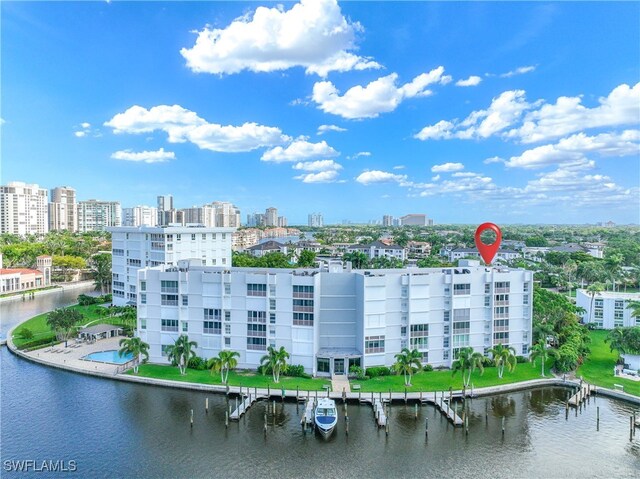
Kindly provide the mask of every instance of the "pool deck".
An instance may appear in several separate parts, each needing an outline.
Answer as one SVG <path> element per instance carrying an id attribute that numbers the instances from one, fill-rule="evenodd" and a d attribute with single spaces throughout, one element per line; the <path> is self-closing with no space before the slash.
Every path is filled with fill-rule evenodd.
<path id="1" fill-rule="evenodd" d="M 121 337 L 115 337 L 97 341 L 92 344 L 81 343 L 80 347 L 64 347 L 64 342 L 56 344 L 53 348 L 48 347 L 28 352 L 21 353 L 37 362 L 43 362 L 53 366 L 61 367 L 84 372 L 97 372 L 109 375 L 116 375 L 119 371 L 119 365 L 86 360 L 80 359 L 91 353 L 109 350 L 119 350 L 119 341 L 123 338 Z M 67 346 L 72 346 L 74 341 L 69 341 Z"/>

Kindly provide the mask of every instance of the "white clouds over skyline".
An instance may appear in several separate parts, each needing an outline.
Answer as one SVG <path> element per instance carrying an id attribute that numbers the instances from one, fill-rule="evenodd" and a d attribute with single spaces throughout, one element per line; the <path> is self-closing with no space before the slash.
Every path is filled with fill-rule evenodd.
<path id="1" fill-rule="evenodd" d="M 203 72 L 215 74 L 234 74 L 246 69 L 255 72 L 268 72 L 284 70 L 294 67 L 304 67 L 307 74 L 315 74 L 324 77 L 331 71 L 344 71 L 380 68 L 378 63 L 369 58 L 362 57 L 352 53 L 356 48 L 357 35 L 365 30 L 359 22 L 351 22 L 344 17 L 336 0 L 302 0 L 287 10 L 280 4 L 272 8 L 262 7 L 235 20 L 225 28 L 204 27 L 198 34 L 195 44 L 190 48 L 183 48 L 180 52 L 187 62 L 187 66 L 195 72 Z"/>
<path id="2" fill-rule="evenodd" d="M 482 79 L 481 77 L 473 75 L 472 75 L 466 79 L 462 79 L 457 81 L 455 84 L 456 86 L 465 87 L 472 86 L 476 86 L 481 83 Z"/>
<path id="3" fill-rule="evenodd" d="M 405 181 L 407 177 L 406 175 L 395 174 L 378 170 L 366 170 L 356 177 L 355 181 L 364 185 L 376 183 L 387 183 L 392 182 L 401 183 Z"/>
<path id="4" fill-rule="evenodd" d="M 457 163 L 449 162 L 439 165 L 435 165 L 431 168 L 431 172 L 437 173 L 446 172 L 451 172 L 463 170 L 465 166 L 461 163 Z"/>
<path id="5" fill-rule="evenodd" d="M 322 111 L 349 119 L 375 118 L 381 114 L 394 111 L 403 100 L 410 98 L 428 96 L 433 92 L 426 87 L 433 84 L 446 84 L 451 81 L 451 77 L 444 74 L 444 67 L 440 66 L 428 72 L 417 76 L 411 81 L 401 86 L 397 85 L 398 73 L 392 73 L 371 82 L 365 86 L 358 85 L 349 89 L 342 95 L 331 81 L 325 81 L 314 83 L 312 99 Z"/>
<path id="6" fill-rule="evenodd" d="M 278 163 L 323 158 L 331 158 L 339 156 L 339 152 L 327 144 L 324 140 L 318 143 L 312 143 L 303 139 L 299 139 L 294 141 L 286 147 L 279 146 L 266 151 L 262 156 L 260 160 Z"/>

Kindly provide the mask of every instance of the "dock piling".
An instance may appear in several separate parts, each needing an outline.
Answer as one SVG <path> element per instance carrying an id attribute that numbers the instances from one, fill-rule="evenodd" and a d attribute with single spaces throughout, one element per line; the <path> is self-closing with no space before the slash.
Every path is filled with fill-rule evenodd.
<path id="1" fill-rule="evenodd" d="M 205 400 L 205 410 L 208 415 L 209 405 L 209 401 L 208 396 Z"/>
<path id="2" fill-rule="evenodd" d="M 502 437 L 504 437 L 505 431 L 505 418 L 503 415 L 502 420 L 502 427 L 501 425 L 502 431 Z"/>
<path id="3" fill-rule="evenodd" d="M 598 413 L 600 412 L 599 409 L 600 409 L 598 405 L 597 408 L 597 431 L 599 431 L 600 414 Z"/>
<path id="4" fill-rule="evenodd" d="M 229 414 L 228 410 L 226 411 L 225 412 L 225 428 L 228 428 L 229 422 Z"/>
<path id="5" fill-rule="evenodd" d="M 194 415 L 193 414 L 193 409 L 191 409 L 190 414 L 190 427 L 193 428 Z"/>
<path id="6" fill-rule="evenodd" d="M 414 406 L 415 420 L 417 420 L 418 416 L 418 406 L 417 402 Z"/>

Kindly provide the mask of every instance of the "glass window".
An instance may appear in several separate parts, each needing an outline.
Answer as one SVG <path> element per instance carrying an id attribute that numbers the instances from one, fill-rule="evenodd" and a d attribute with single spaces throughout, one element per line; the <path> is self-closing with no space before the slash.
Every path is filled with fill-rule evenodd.
<path id="1" fill-rule="evenodd" d="M 317 372 L 325 373 L 329 373 L 330 371 L 330 360 L 327 358 L 318 358 L 317 361 Z"/>
<path id="2" fill-rule="evenodd" d="M 182 305 L 184 306 L 188 306 L 188 295 L 182 295 Z"/>
<path id="3" fill-rule="evenodd" d="M 147 302 L 147 298 L 146 293 L 141 293 L 140 296 L 140 300 L 141 304 L 146 304 Z"/>
<path id="4" fill-rule="evenodd" d="M 470 284 L 454 284 L 454 295 L 469 295 L 470 293 Z"/>
<path id="5" fill-rule="evenodd" d="M 178 320 L 170 319 L 161 319 L 161 329 L 162 331 L 173 332 L 178 332 Z"/>
<path id="6" fill-rule="evenodd" d="M 140 319 L 140 329 L 147 329 L 147 324 L 146 319 Z"/>

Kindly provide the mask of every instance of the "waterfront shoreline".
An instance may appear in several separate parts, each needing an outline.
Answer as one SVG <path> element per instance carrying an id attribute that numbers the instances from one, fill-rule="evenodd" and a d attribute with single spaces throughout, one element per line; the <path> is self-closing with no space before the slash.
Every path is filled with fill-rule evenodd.
<path id="1" fill-rule="evenodd" d="M 77 282 L 54 285 L 54 287 L 41 290 L 32 291 L 32 290 L 21 292 L 0 298 L 0 303 L 15 301 L 22 299 L 24 295 L 29 295 L 32 293 L 36 296 L 40 296 L 49 294 L 53 293 L 82 288 L 94 284 L 94 280 L 88 280 L 86 281 L 81 281 Z"/>
<path id="2" fill-rule="evenodd" d="M 14 354 L 26 360 L 45 366 L 66 370 L 70 372 L 88 375 L 108 379 L 147 385 L 214 393 L 239 395 L 252 392 L 260 396 L 273 396 L 296 400 L 300 397 L 310 397 L 325 396 L 335 399 L 345 398 L 352 401 L 357 401 L 376 396 L 394 401 L 415 401 L 435 396 L 436 392 L 432 391 L 402 392 L 351 392 L 345 393 L 338 391 L 323 392 L 318 391 L 284 390 L 276 388 L 255 388 L 195 383 L 143 377 L 125 374 L 79 368 L 74 366 L 48 361 L 19 350 L 13 342 L 13 331 L 22 325 L 22 322 L 9 330 L 7 337 L 7 347 Z M 468 397 L 483 397 L 543 387 L 555 386 L 573 388 L 579 387 L 581 381 L 575 380 L 566 380 L 554 377 L 550 378 L 531 380 L 501 385 L 475 388 L 472 396 L 467 392 Z M 595 394 L 640 405 L 640 397 L 623 392 L 595 386 Z M 455 399 L 462 398 L 463 390 L 453 390 L 451 394 Z"/>

